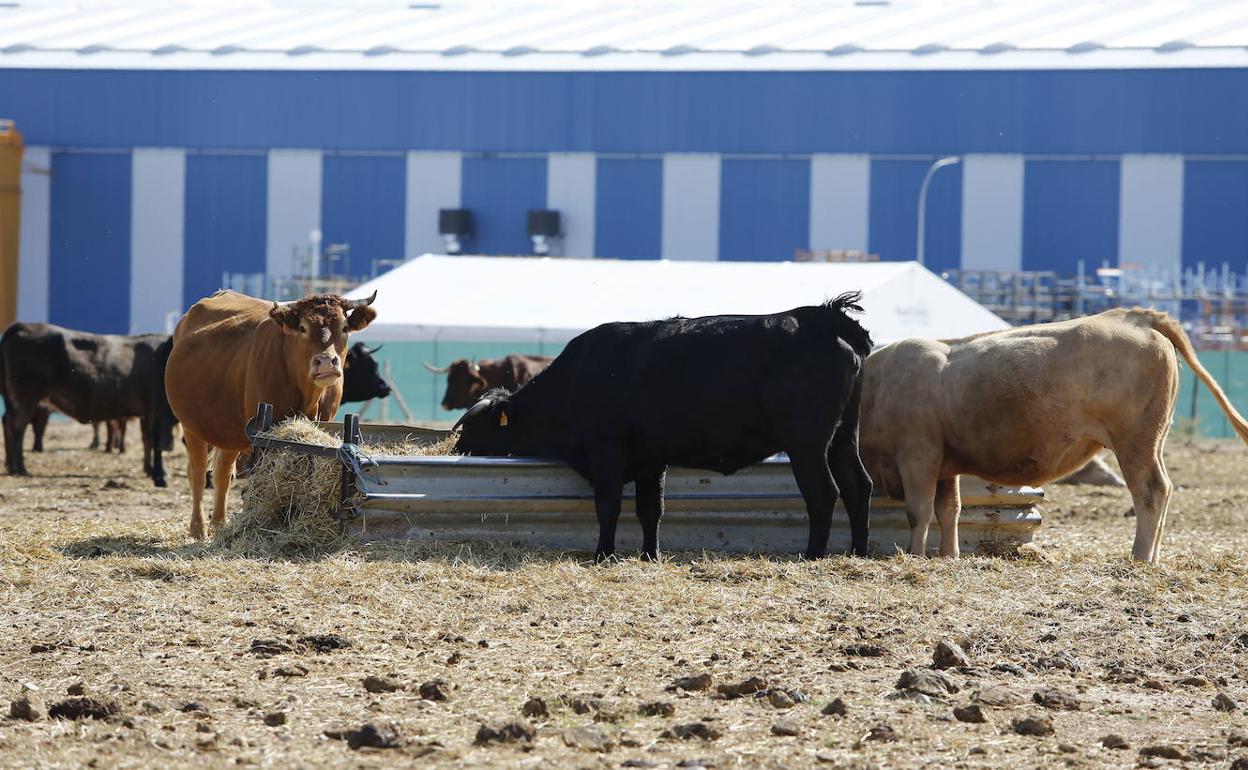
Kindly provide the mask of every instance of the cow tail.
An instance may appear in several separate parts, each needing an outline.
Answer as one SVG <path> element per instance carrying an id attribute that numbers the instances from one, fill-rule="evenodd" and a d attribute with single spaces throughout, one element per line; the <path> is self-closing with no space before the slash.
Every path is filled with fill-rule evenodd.
<path id="1" fill-rule="evenodd" d="M 1146 313 L 1149 326 L 1166 337 L 1212 394 L 1243 442 L 1248 443 L 1248 423 L 1230 402 L 1222 388 L 1200 362 L 1188 336 L 1180 324 L 1168 315 L 1158 311 L 1135 311 Z"/>
<path id="2" fill-rule="evenodd" d="M 836 334 L 851 346 L 856 353 L 865 358 L 872 352 L 873 344 L 869 333 L 849 312 L 859 313 L 864 312 L 860 304 L 862 296 L 860 290 L 843 293 L 825 303 L 824 307 L 832 314 L 833 328 Z"/>

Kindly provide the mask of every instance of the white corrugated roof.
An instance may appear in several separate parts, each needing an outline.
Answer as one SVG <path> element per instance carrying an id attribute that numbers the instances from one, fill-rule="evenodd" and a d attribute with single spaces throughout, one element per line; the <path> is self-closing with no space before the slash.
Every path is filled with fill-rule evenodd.
<path id="1" fill-rule="evenodd" d="M 0 0 L 0 68 L 503 70 L 815 70 L 1248 67 L 1248 1 L 1231 0 L 858 0 L 769 2 L 765 0 L 590 2 L 557 0 L 448 0 L 444 2 L 374 2 L 352 5 L 292 0 L 171 0 L 163 2 Z"/>

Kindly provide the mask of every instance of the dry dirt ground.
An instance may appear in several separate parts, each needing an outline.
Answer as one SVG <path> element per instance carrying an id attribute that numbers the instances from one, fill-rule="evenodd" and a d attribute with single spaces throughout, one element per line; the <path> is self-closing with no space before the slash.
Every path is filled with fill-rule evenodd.
<path id="1" fill-rule="evenodd" d="M 1126 492 L 1053 487 L 1036 549 L 1024 558 L 831 558 L 810 564 L 790 558 L 677 553 L 660 565 L 635 561 L 593 567 L 582 553 L 461 544 L 368 547 L 301 562 L 245 558 L 186 540 L 189 495 L 179 474 L 167 490 L 154 490 L 140 473 L 134 448 L 122 459 L 85 450 L 90 431 L 60 423 L 52 428 L 49 453 L 28 457 L 32 478 L 0 477 L 0 710 L 28 696 L 39 721 L 0 716 L 0 767 L 345 766 L 431 765 L 451 767 L 1102 767 L 1230 765 L 1248 753 L 1248 534 L 1244 527 L 1248 454 L 1239 444 L 1171 445 L 1169 459 L 1176 485 L 1162 567 L 1135 564 L 1126 559 L 1133 529 Z M 960 644 L 969 660 L 932 679 L 933 649 L 944 638 Z M 333 734 L 374 727 L 362 740 L 394 747 L 356 749 Z M 716 689 L 753 678 L 762 691 L 728 699 Z M 103 718 L 49 719 L 39 707 L 96 712 Z M 499 729 L 514 740 L 474 745 L 481 724 Z M 1020 735 L 1014 723 L 1030 716 L 1052 735 Z M 954 709 L 978 704 L 985 723 L 958 721 Z M 917 670 L 921 694 L 896 687 L 905 670 Z M 1232 713 L 1214 708 L 1220 692 L 1236 707 Z M 1101 746 L 1114 733 L 1126 748 Z"/>

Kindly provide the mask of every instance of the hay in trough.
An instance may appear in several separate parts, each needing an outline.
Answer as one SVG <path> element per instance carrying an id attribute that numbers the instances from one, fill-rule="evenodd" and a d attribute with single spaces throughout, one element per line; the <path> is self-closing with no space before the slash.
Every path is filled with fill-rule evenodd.
<path id="1" fill-rule="evenodd" d="M 293 558 L 315 557 L 340 550 L 350 543 L 334 513 L 339 508 L 341 491 L 340 462 L 335 459 L 270 449 L 261 452 L 259 462 L 250 470 L 248 486 L 242 492 L 243 508 L 217 534 L 216 545 L 239 555 Z M 305 417 L 295 417 L 279 423 L 267 433 L 269 437 L 321 446 L 341 446 L 341 440 Z M 434 445 L 409 442 L 366 445 L 362 450 L 367 454 L 406 455 L 446 455 L 451 453 L 455 437 L 450 436 Z"/>

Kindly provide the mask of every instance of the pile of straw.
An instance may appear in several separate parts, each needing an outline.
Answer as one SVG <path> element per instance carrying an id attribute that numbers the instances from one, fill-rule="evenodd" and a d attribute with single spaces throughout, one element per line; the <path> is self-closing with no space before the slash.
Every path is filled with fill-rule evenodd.
<path id="1" fill-rule="evenodd" d="M 264 450 L 249 475 L 249 482 L 242 492 L 243 508 L 217 534 L 216 545 L 238 555 L 290 558 L 316 557 L 343 549 L 350 543 L 339 521 L 331 516 L 339 507 L 341 483 L 339 462 L 334 459 L 278 450 Z M 295 417 L 279 423 L 267 435 L 274 438 L 322 446 L 339 446 L 341 441 L 307 418 Z M 436 445 L 423 445 L 409 442 L 394 444 L 375 444 L 362 447 L 365 454 L 407 455 L 445 455 L 451 453 L 455 438 L 449 437 Z"/>

